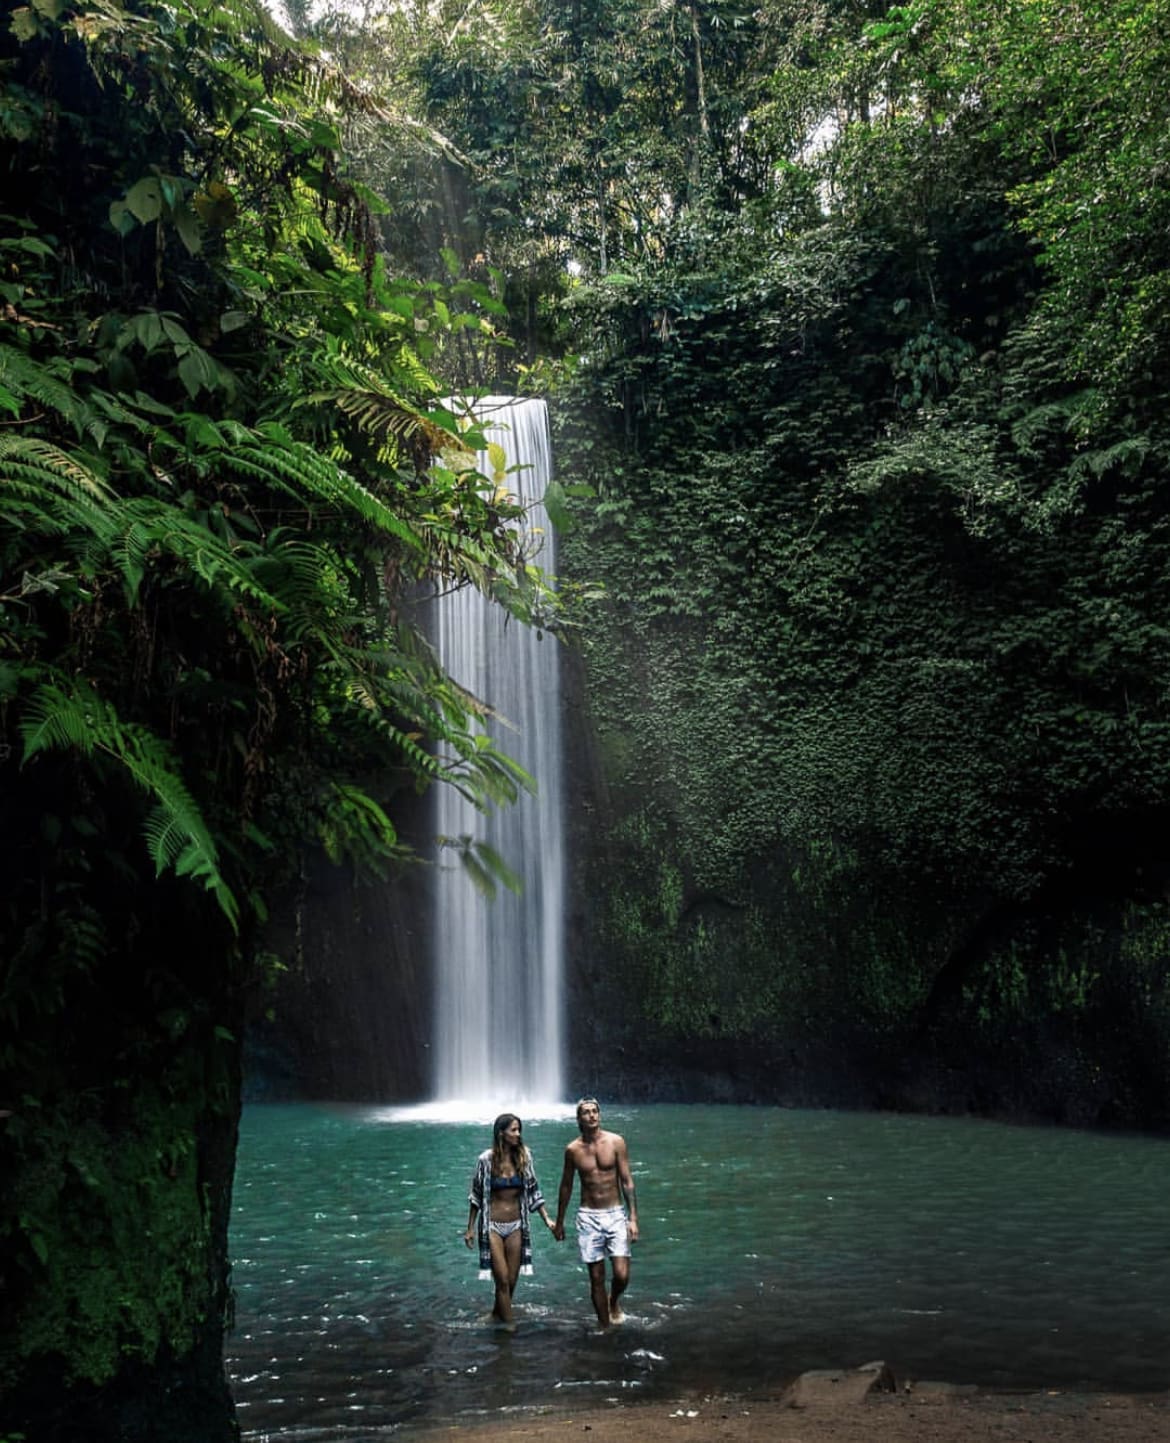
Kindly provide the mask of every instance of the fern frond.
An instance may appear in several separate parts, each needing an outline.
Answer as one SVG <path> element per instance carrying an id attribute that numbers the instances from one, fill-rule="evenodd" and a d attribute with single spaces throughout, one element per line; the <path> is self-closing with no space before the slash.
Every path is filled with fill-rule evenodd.
<path id="1" fill-rule="evenodd" d="M 1078 456 L 1071 465 L 1070 472 L 1073 476 L 1099 479 L 1109 471 L 1117 467 L 1131 474 L 1138 469 L 1149 452 L 1151 444 L 1147 435 L 1126 438 L 1110 446 L 1086 452 Z"/>
<path id="2" fill-rule="evenodd" d="M 488 721 L 508 725 L 500 714 L 452 679 L 440 673 L 417 674 L 399 669 L 382 678 L 383 706 L 392 713 L 413 718 L 420 730 L 439 749 L 437 753 L 426 753 L 430 764 L 424 770 L 456 788 L 470 803 L 481 809 L 488 804 L 511 804 L 524 792 L 535 793 L 536 785 L 528 771 L 500 750 L 494 740 L 479 728 Z"/>
<path id="3" fill-rule="evenodd" d="M 427 650 L 407 645 L 401 652 L 371 652 L 363 647 L 332 644 L 329 637 L 316 637 L 315 642 L 330 658 L 324 673 L 334 672 L 337 707 L 328 720 L 331 731 L 348 722 L 369 730 L 398 751 L 416 775 L 449 784 L 477 808 L 514 802 L 523 791 L 534 792 L 536 783 L 520 765 L 502 753 L 480 728 L 487 720 L 503 721 L 492 709 L 443 673 Z"/>
<path id="4" fill-rule="evenodd" d="M 394 364 L 395 371 L 411 392 L 419 395 L 434 394 L 436 388 L 434 379 L 413 347 L 404 343 L 396 353 Z M 443 443 L 444 447 L 450 442 L 458 442 L 460 438 L 445 428 L 441 428 L 448 437 L 448 442 Z"/>
<path id="5" fill-rule="evenodd" d="M 154 810 L 143 825 L 143 832 L 151 859 L 155 866 L 156 876 L 174 864 L 182 853 L 187 840 L 184 831 L 166 810 L 160 806 Z"/>
<path id="6" fill-rule="evenodd" d="M 436 780 L 443 775 L 444 767 L 440 758 L 420 744 L 416 734 L 409 733 L 386 716 L 366 709 L 363 713 L 363 721 L 384 741 L 389 741 L 398 749 L 416 773 Z"/>
<path id="7" fill-rule="evenodd" d="M 148 562 L 154 553 L 166 554 L 213 589 L 222 586 L 275 613 L 285 609 L 277 596 L 258 579 L 255 546 L 233 546 L 209 530 L 202 521 L 150 497 L 137 497 L 125 502 L 118 513 L 119 529 L 111 544 L 111 556 L 121 573 L 129 597 L 136 596 Z"/>
<path id="8" fill-rule="evenodd" d="M 51 412 L 68 425 L 79 438 L 87 434 L 93 424 L 93 414 L 75 386 L 75 368 L 63 356 L 43 360 L 11 346 L 0 344 L 0 385 L 13 396 L 21 410 L 25 402 L 33 402 L 38 410 Z"/>
<path id="9" fill-rule="evenodd" d="M 473 448 L 457 434 L 403 399 L 377 370 L 348 354 L 325 354 L 317 359 L 318 371 L 332 384 L 305 398 L 303 404 L 333 404 L 369 435 L 407 445 L 428 458 L 450 450 L 474 456 Z M 437 384 L 410 347 L 403 345 L 398 354 L 399 379 L 414 392 L 437 394 Z"/>
<path id="10" fill-rule="evenodd" d="M 28 475 L 40 475 L 47 484 L 53 484 L 68 495 L 82 493 L 93 499 L 105 502 L 111 499 L 113 494 L 101 476 L 87 464 L 55 444 L 37 437 L 9 436 L 0 435 L 0 470 L 23 466 L 28 468 Z"/>
<path id="11" fill-rule="evenodd" d="M 227 469 L 266 483 L 279 492 L 294 497 L 300 504 L 311 508 L 314 502 L 322 502 L 357 515 L 369 524 L 407 544 L 413 550 L 423 550 L 423 544 L 413 529 L 368 489 L 334 463 L 308 447 L 286 441 L 280 446 L 256 444 L 236 447 L 221 458 L 220 464 Z"/>
<path id="12" fill-rule="evenodd" d="M 1013 443 L 1025 455 L 1035 454 L 1037 443 L 1052 434 L 1067 436 L 1071 431 L 1076 411 L 1075 404 L 1070 400 L 1061 400 L 1032 407 L 1012 423 L 1011 432 Z"/>
<path id="13" fill-rule="evenodd" d="M 19 724 L 26 764 L 41 752 L 69 749 L 90 757 L 98 752 L 119 761 L 139 788 L 155 799 L 156 806 L 146 825 L 146 840 L 158 874 L 172 865 L 177 875 L 191 876 L 212 892 L 234 931 L 238 926 L 239 906 L 219 870 L 217 849 L 196 802 L 187 789 L 170 750 L 162 740 L 140 725 L 123 720 L 104 698 L 63 681 L 42 683 L 26 702 Z"/>
<path id="14" fill-rule="evenodd" d="M 395 441 L 417 447 L 431 457 L 443 450 L 469 449 L 464 442 L 395 396 L 379 391 L 353 388 L 318 393 L 307 399 L 318 402 L 330 402 L 351 419 L 366 433 L 377 438 L 391 438 Z"/>

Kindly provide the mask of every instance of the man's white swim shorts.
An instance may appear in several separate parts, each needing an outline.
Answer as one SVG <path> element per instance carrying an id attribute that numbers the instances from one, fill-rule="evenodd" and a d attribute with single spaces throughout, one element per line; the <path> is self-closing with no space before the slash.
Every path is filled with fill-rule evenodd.
<path id="1" fill-rule="evenodd" d="M 581 1260 L 586 1263 L 598 1262 L 607 1257 L 630 1257 L 630 1249 L 626 1214 L 621 1206 L 602 1209 L 582 1208 L 578 1210 L 576 1222 L 577 1236 Z"/>

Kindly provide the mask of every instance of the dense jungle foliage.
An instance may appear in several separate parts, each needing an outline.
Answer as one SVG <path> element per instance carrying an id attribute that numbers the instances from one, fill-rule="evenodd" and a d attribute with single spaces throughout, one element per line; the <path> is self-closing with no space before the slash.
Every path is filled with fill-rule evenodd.
<path id="1" fill-rule="evenodd" d="M 548 590 L 525 556 L 502 474 L 478 475 L 476 434 L 438 400 L 458 377 L 459 352 L 489 344 L 503 306 L 488 286 L 454 274 L 426 284 L 394 275 L 379 244 L 376 197 L 344 168 L 342 132 L 373 132 L 403 150 L 435 141 L 355 88 L 332 63 L 298 48 L 253 4 L 124 7 L 98 4 L 4 7 L 0 152 L 6 182 L 0 216 L 0 774 L 5 883 L 0 911 L 0 1383 L 2 1428 L 49 1438 L 226 1438 L 235 1432 L 222 1372 L 222 1333 L 229 1310 L 227 1234 L 244 1018 L 279 960 L 264 953 L 264 924 L 273 894 L 296 885 L 302 848 L 312 845 L 358 869 L 382 869 L 400 856 L 394 798 L 440 782 L 483 805 L 509 801 L 532 782 L 482 736 L 482 704 L 445 677 L 401 603 L 427 585 L 478 585 L 525 618 Z M 473 850 L 469 861 L 490 873 L 496 859 Z"/>
<path id="2" fill-rule="evenodd" d="M 468 441 L 438 398 L 460 384 L 548 392 L 555 419 L 564 579 L 605 593 L 576 612 L 580 645 L 574 942 L 577 1075 L 613 1092 L 958 1106 L 1165 1127 L 1170 1061 L 1167 923 L 1167 366 L 1169 323 L 1167 0 L 923 0 L 893 7 L 851 0 L 464 0 L 324 13 L 297 1 L 277 21 L 251 3 L 35 0 L 2 6 L 0 92 L 0 801 L 6 884 L 0 902 L 0 1377 L 4 1426 L 55 1438 L 227 1438 L 235 1430 L 219 1357 L 230 1304 L 226 1244 L 243 1021 L 279 960 L 264 953 L 270 899 L 295 885 L 306 844 L 368 871 L 399 858 L 398 800 L 438 781 L 502 802 L 528 781 L 479 739 L 477 701 L 442 676 L 402 603 L 421 584 L 479 584 L 524 618 L 546 616 L 545 583 L 521 554 L 501 480 L 467 470 Z"/>

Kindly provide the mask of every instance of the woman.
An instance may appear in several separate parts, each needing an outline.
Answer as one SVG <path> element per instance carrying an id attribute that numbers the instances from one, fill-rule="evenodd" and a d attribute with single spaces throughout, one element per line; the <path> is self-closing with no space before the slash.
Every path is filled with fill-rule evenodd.
<path id="1" fill-rule="evenodd" d="M 519 1118 L 508 1112 L 497 1117 L 493 1125 L 493 1145 L 479 1156 L 469 1191 L 469 1218 L 463 1240 L 470 1249 L 478 1236 L 481 1278 L 491 1278 L 495 1286 L 495 1304 L 491 1315 L 507 1325 L 513 1322 L 512 1299 L 519 1274 L 532 1274 L 530 1214 L 537 1213 L 551 1232 L 554 1227 L 534 1173 L 531 1155 L 522 1142 L 522 1125 Z"/>

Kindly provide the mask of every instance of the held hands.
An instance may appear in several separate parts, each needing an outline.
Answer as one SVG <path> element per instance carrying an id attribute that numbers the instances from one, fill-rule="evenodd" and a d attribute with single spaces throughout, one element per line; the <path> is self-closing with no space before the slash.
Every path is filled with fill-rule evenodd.
<path id="1" fill-rule="evenodd" d="M 556 1223 L 552 1225 L 552 1229 L 554 1237 L 558 1242 L 564 1241 L 565 1231 L 563 1221 L 558 1219 Z"/>
<path id="2" fill-rule="evenodd" d="M 475 1231 L 473 1227 L 469 1227 L 463 1234 L 463 1239 L 467 1247 L 470 1248 L 474 1245 Z"/>

